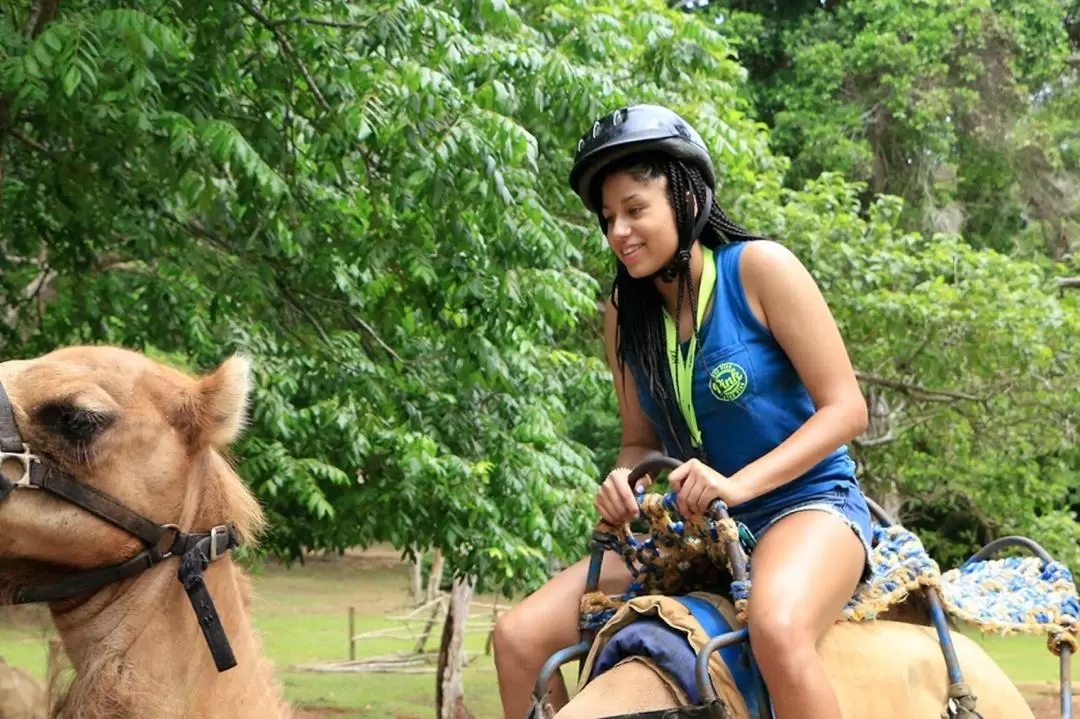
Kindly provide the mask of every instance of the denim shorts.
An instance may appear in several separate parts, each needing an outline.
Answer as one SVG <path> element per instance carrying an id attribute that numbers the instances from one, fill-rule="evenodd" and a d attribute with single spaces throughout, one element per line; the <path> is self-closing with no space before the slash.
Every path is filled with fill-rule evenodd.
<path id="1" fill-rule="evenodd" d="M 812 510 L 827 512 L 845 521 L 862 543 L 866 559 L 861 581 L 865 581 L 872 576 L 870 539 L 873 535 L 871 514 L 857 480 L 840 480 L 782 487 L 745 504 L 731 507 L 730 516 L 747 529 L 755 540 L 759 542 L 769 528 L 781 519 L 796 512 Z"/>

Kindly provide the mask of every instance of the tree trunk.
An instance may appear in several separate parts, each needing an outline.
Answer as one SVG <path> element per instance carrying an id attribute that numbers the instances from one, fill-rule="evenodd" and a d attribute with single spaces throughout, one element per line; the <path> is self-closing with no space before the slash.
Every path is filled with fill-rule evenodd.
<path id="1" fill-rule="evenodd" d="M 899 515 L 904 499 L 899 492 L 894 481 L 890 481 L 888 489 L 882 492 L 880 504 L 882 508 L 894 522 L 900 523 L 901 519 Z"/>
<path id="2" fill-rule="evenodd" d="M 414 651 L 415 655 L 423 653 L 429 636 L 443 603 L 438 602 L 433 605 L 432 612 L 416 645 Z"/>
<path id="3" fill-rule="evenodd" d="M 427 589 L 427 601 L 432 601 L 439 593 L 444 567 L 444 562 L 443 555 L 440 549 L 435 549 L 434 551 L 431 570 L 428 578 Z"/>
<path id="4" fill-rule="evenodd" d="M 462 675 L 465 657 L 463 647 L 464 627 L 469 615 L 469 607 L 474 589 L 473 581 L 455 577 L 452 590 L 439 653 L 436 681 L 436 719 L 473 719 L 473 715 L 465 708 Z"/>
<path id="5" fill-rule="evenodd" d="M 413 603 L 417 606 L 423 603 L 422 588 L 422 565 L 424 556 L 424 552 L 416 552 L 411 568 L 410 587 L 410 591 Z"/>
<path id="6" fill-rule="evenodd" d="M 492 608 L 492 613 L 491 620 L 492 624 L 485 643 L 485 655 L 490 656 L 492 651 L 495 627 L 495 625 L 498 619 L 498 597 L 496 596 L 493 601 Z"/>

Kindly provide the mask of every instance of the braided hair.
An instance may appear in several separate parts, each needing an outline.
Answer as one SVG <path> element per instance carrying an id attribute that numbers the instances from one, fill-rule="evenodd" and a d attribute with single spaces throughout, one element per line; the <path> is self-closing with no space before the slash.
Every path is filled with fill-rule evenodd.
<path id="1" fill-rule="evenodd" d="M 649 182 L 667 177 L 667 196 L 673 210 L 679 235 L 679 248 L 673 263 L 652 276 L 640 278 L 632 277 L 626 268 L 616 257 L 616 273 L 609 296 L 617 312 L 616 331 L 616 354 L 621 372 L 625 373 L 626 363 L 636 370 L 635 379 L 652 397 L 659 409 L 675 452 L 684 461 L 694 458 L 703 459 L 701 448 L 694 446 L 688 425 L 677 400 L 667 355 L 663 300 L 654 283 L 655 278 L 678 282 L 676 317 L 681 315 L 684 295 L 690 300 L 692 316 L 697 317 L 697 296 L 692 292 L 689 253 L 693 241 L 694 209 L 703 207 L 711 195 L 698 168 L 664 154 L 642 154 L 623 159 L 606 168 L 605 175 L 623 171 L 639 182 Z M 705 246 L 714 249 L 725 244 L 764 238 L 731 221 L 717 203 L 710 202 L 708 219 L 698 239 Z M 599 194 L 603 179 L 598 179 L 593 185 L 593 194 Z M 602 231 L 607 232 L 606 221 L 599 216 Z M 694 333 L 700 344 L 699 329 L 694 325 Z M 601 207 L 603 202 L 595 202 L 594 206 Z"/>

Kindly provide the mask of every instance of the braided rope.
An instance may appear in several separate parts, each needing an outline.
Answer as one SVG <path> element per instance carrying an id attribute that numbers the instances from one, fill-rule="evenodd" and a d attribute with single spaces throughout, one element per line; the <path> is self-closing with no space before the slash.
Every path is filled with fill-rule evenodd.
<path id="1" fill-rule="evenodd" d="M 873 548 L 871 559 L 872 575 L 868 580 L 860 583 L 842 611 L 842 619 L 849 621 L 862 621 L 873 620 L 893 606 L 905 600 L 909 594 L 924 587 L 940 587 L 940 570 L 936 562 L 930 558 L 916 535 L 899 525 L 892 525 L 887 527 L 875 526 L 871 544 Z"/>
<path id="2" fill-rule="evenodd" d="M 1071 573 L 1061 562 L 1053 561 L 1045 564 L 1037 557 L 1009 557 L 1000 559 L 976 562 L 945 573 L 942 577 L 942 599 L 951 613 L 958 618 L 981 627 L 984 631 L 1002 634 L 1026 633 L 1031 634 L 1048 633 L 1048 649 L 1058 656 L 1062 646 L 1069 646 L 1074 652 L 1077 647 L 1077 635 L 1080 631 L 1080 599 Z"/>
<path id="3" fill-rule="evenodd" d="M 915 534 L 899 525 L 874 527 L 871 577 L 860 583 L 841 613 L 844 621 L 871 621 L 915 592 L 930 587 L 938 588 L 945 612 L 988 633 L 1048 634 L 1048 649 L 1057 656 L 1066 645 L 1076 653 L 1080 634 L 1080 598 L 1068 567 L 1055 560 L 1044 565 L 1037 557 L 1014 557 L 977 561 L 943 574 Z M 677 595 L 699 590 L 715 592 L 727 583 L 740 621 L 745 622 L 751 582 L 733 581 L 724 541 L 740 541 L 736 522 L 703 515 L 687 521 L 680 519 L 673 492 L 662 496 L 655 493 L 637 497 L 641 513 L 651 531 L 643 538 L 633 536 L 628 523 L 616 528 L 601 521 L 594 536 L 594 545 L 620 554 L 634 578 L 626 593 L 610 597 L 599 591 L 588 593 L 581 600 L 581 628 L 600 628 L 622 604 L 637 596 L 655 594 Z"/>
<path id="4" fill-rule="evenodd" d="M 678 511 L 675 492 L 662 495 L 657 493 L 636 495 L 641 515 L 651 531 L 643 537 L 636 537 L 631 531 L 629 522 L 617 527 L 600 520 L 593 536 L 593 546 L 614 552 L 622 557 L 633 579 L 627 591 L 619 595 L 607 595 L 600 591 L 586 593 L 581 600 L 581 629 L 595 629 L 603 625 L 622 604 L 637 596 L 661 594 L 680 594 L 704 587 L 716 592 L 718 585 L 731 585 L 737 608 L 744 615 L 749 593 L 749 583 L 732 582 L 732 571 L 725 547 L 725 541 L 740 541 L 738 527 L 732 519 L 718 519 L 710 513 L 684 520 Z"/>

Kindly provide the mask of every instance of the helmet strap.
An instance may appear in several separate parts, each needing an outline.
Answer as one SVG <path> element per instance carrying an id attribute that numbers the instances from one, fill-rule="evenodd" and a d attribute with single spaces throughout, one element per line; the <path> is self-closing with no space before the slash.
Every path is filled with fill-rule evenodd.
<path id="1" fill-rule="evenodd" d="M 683 217 L 678 234 L 679 245 L 672 259 L 667 265 L 656 272 L 653 276 L 669 283 L 673 281 L 684 272 L 689 272 L 691 257 L 691 248 L 694 240 L 700 237 L 710 218 L 713 198 L 713 191 L 706 184 L 705 188 L 705 200 L 699 209 L 696 217 L 692 221 L 689 215 Z M 691 191 L 687 189 L 687 199 L 688 207 L 692 205 L 694 199 Z"/>

